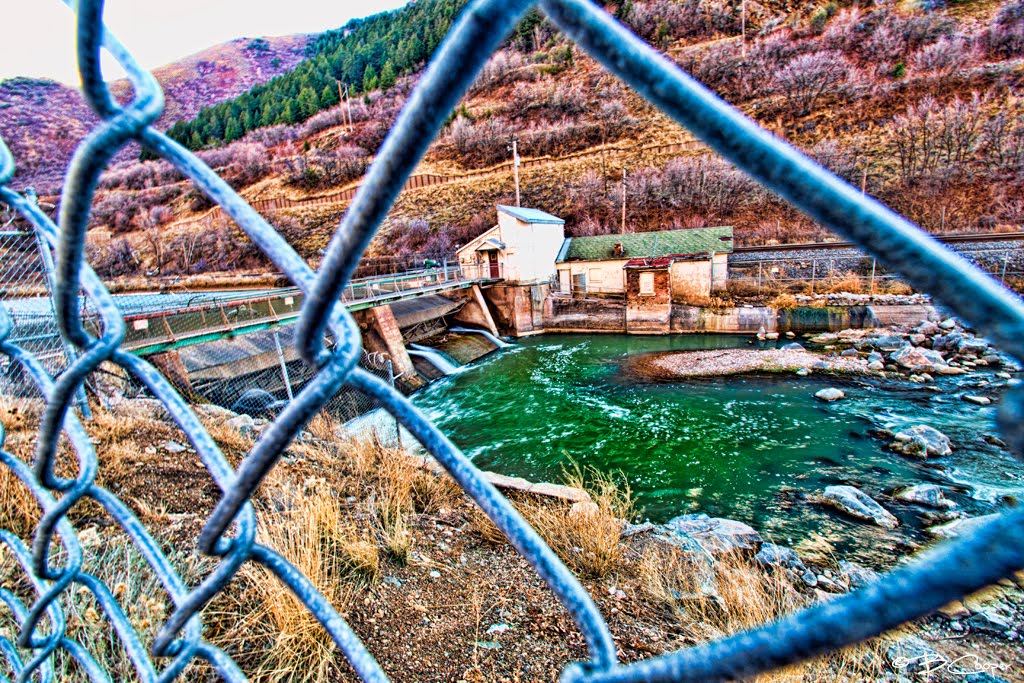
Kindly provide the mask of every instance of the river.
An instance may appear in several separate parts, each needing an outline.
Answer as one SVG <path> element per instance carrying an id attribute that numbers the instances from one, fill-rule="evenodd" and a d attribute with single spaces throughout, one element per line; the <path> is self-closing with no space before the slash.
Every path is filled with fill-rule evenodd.
<path id="1" fill-rule="evenodd" d="M 514 348 L 490 355 L 415 394 L 414 401 L 483 469 L 539 481 L 559 481 L 570 462 L 624 475 L 644 516 L 657 524 L 681 513 L 698 512 L 745 521 L 773 541 L 814 552 L 843 554 L 876 566 L 927 541 L 922 509 L 888 500 L 888 494 L 900 486 L 929 481 L 946 487 L 947 495 L 971 515 L 990 512 L 1024 491 L 1024 471 L 1009 453 L 984 441 L 982 436 L 995 433 L 995 407 L 979 407 L 962 401 L 959 394 L 979 378 L 940 378 L 941 394 L 910 383 L 793 376 L 743 377 L 657 384 L 639 383 L 620 372 L 619 362 L 630 355 L 655 351 L 747 346 L 751 338 L 726 335 L 646 337 L 615 335 L 546 335 L 518 341 Z M 813 495 L 838 482 L 859 486 L 898 516 L 904 525 L 892 532 L 851 520 L 813 502 Z M 922 422 L 949 434 L 956 449 L 952 457 L 925 463 L 889 452 L 884 442 L 867 434 L 873 427 L 894 429 Z M 847 399 L 826 405 L 812 398 L 817 389 L 835 385 L 847 392 Z"/>

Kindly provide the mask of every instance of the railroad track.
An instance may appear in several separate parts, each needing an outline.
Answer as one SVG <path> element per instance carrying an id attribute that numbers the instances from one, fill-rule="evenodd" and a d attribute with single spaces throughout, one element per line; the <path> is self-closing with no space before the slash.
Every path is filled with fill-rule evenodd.
<path id="1" fill-rule="evenodd" d="M 775 245 L 762 245 L 734 247 L 733 253 L 745 253 L 791 251 L 841 249 L 860 248 L 855 243 L 843 241 L 833 241 L 829 242 L 781 244 Z M 940 242 L 949 244 L 956 243 L 973 243 L 1015 241 L 1024 240 L 1024 232 L 1013 232 L 1011 233 L 992 233 L 947 235 L 935 236 Z"/>

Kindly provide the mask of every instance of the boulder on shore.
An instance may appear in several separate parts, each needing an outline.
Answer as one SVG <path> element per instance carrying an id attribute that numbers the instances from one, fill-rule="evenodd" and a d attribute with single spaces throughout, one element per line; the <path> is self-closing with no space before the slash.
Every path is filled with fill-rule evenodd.
<path id="1" fill-rule="evenodd" d="M 890 359 L 898 365 L 907 369 L 911 369 L 917 366 L 928 365 L 940 366 L 946 364 L 946 362 L 940 353 L 936 351 L 907 345 L 890 354 Z"/>
<path id="2" fill-rule="evenodd" d="M 658 528 L 657 536 L 668 542 L 691 550 L 694 542 L 704 550 L 713 555 L 729 553 L 738 553 L 754 555 L 760 551 L 763 541 L 762 537 L 751 527 L 738 521 L 720 518 L 712 518 L 705 514 L 686 514 L 674 518 Z"/>
<path id="3" fill-rule="evenodd" d="M 860 520 L 867 521 L 890 530 L 900 525 L 898 519 L 886 510 L 880 504 L 858 488 L 846 485 L 826 487 L 822 498 L 824 503 Z"/>
<path id="4" fill-rule="evenodd" d="M 793 570 L 802 575 L 807 570 L 806 566 L 793 549 L 767 542 L 762 544 L 761 548 L 754 559 L 762 566 L 767 568 L 776 567 L 780 567 Z"/>
<path id="5" fill-rule="evenodd" d="M 902 454 L 923 459 L 930 457 L 945 457 L 952 453 L 951 441 L 948 436 L 934 428 L 926 425 L 916 425 L 895 433 L 895 441 L 889 445 L 891 449 Z"/>
<path id="6" fill-rule="evenodd" d="M 873 570 L 849 561 L 839 561 L 839 568 L 845 578 L 850 589 L 858 589 L 868 585 L 877 581 L 879 577 L 878 573 Z"/>

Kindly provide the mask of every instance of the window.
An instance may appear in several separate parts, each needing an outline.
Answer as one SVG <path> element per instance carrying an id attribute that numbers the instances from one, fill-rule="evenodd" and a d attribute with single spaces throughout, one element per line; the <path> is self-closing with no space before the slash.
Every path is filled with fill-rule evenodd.
<path id="1" fill-rule="evenodd" d="M 591 268 L 589 271 L 589 279 L 591 283 L 596 284 L 600 284 L 603 279 L 603 271 L 599 268 Z"/>
<path id="2" fill-rule="evenodd" d="M 654 282 L 654 272 L 641 272 L 639 275 L 639 295 L 655 295 Z"/>

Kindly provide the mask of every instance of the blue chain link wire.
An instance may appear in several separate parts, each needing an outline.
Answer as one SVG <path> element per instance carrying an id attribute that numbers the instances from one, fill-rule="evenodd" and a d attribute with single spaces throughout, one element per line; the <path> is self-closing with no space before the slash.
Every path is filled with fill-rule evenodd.
<path id="1" fill-rule="evenodd" d="M 61 598 L 74 583 L 92 593 L 143 681 L 174 681 L 195 658 L 207 660 L 227 681 L 246 679 L 228 655 L 203 639 L 202 608 L 228 584 L 245 562 L 259 563 L 286 585 L 322 624 L 363 680 L 387 681 L 375 659 L 342 618 L 299 571 L 276 552 L 255 542 L 256 518 L 249 498 L 303 426 L 346 382 L 379 402 L 425 446 L 525 557 L 573 617 L 589 648 L 589 660 L 566 669 L 563 681 L 720 681 L 750 676 L 872 637 L 1024 568 L 1024 511 L 1010 511 L 961 541 L 946 544 L 862 590 L 737 636 L 626 666 L 619 665 L 610 632 L 588 593 L 528 524 L 444 435 L 390 385 L 356 366 L 361 350 L 358 328 L 338 299 L 362 254 L 413 169 L 482 66 L 533 3 L 526 0 L 474 0 L 463 13 L 418 84 L 330 244 L 320 272 L 315 274 L 282 237 L 218 176 L 184 148 L 150 126 L 162 112 L 163 96 L 158 84 L 102 26 L 102 0 L 68 1 L 78 16 L 78 59 L 85 97 L 103 121 L 79 147 L 68 170 L 58 227 L 28 199 L 9 189 L 15 160 L 0 139 L 0 198 L 36 227 L 58 254 L 54 299 L 61 332 L 79 351 L 74 363 L 54 380 L 36 358 L 8 341 L 13 324 L 0 307 L 0 351 L 25 370 L 47 401 L 32 467 L 5 451 L 0 430 L 0 459 L 34 495 L 43 511 L 30 549 L 6 530 L 0 537 L 28 576 L 36 597 L 30 606 L 4 588 L 0 593 L 21 629 L 17 645 L 0 636 L 0 649 L 18 680 L 53 680 L 53 653 L 64 649 L 92 681 L 110 680 L 83 646 L 66 637 Z M 320 371 L 266 430 L 235 471 L 185 401 L 150 364 L 119 349 L 126 328 L 111 296 L 84 260 L 85 231 L 99 175 L 116 152 L 133 139 L 173 164 L 226 212 L 306 296 L 294 339 L 299 352 Z M 609 69 L 739 167 L 821 223 L 861 245 L 917 287 L 930 292 L 1018 359 L 1024 359 L 1024 306 L 989 277 L 880 204 L 865 197 L 747 119 L 586 0 L 543 0 L 539 4 L 550 19 Z M 188 438 L 223 495 L 198 537 L 198 549 L 220 561 L 198 587 L 188 588 L 145 527 L 118 498 L 95 483 L 99 460 L 81 423 L 69 407 L 86 378 L 104 361 L 119 365 L 153 392 Z M 82 568 L 82 549 L 66 514 L 85 498 L 100 504 L 135 544 L 175 605 L 148 653 L 107 586 Z M 109 93 L 100 73 L 100 48 L 106 48 L 128 73 L 136 98 L 122 108 Z M 1005 399 L 999 425 L 1015 453 L 1024 453 L 1024 399 L 1017 389 Z M 77 458 L 77 476 L 64 480 L 52 471 L 60 435 L 66 436 Z M 95 339 L 80 325 L 78 297 L 85 292 L 103 324 Z M 338 341 L 330 352 L 322 344 L 327 331 Z M 59 566 L 52 566 L 54 540 L 60 544 Z"/>

